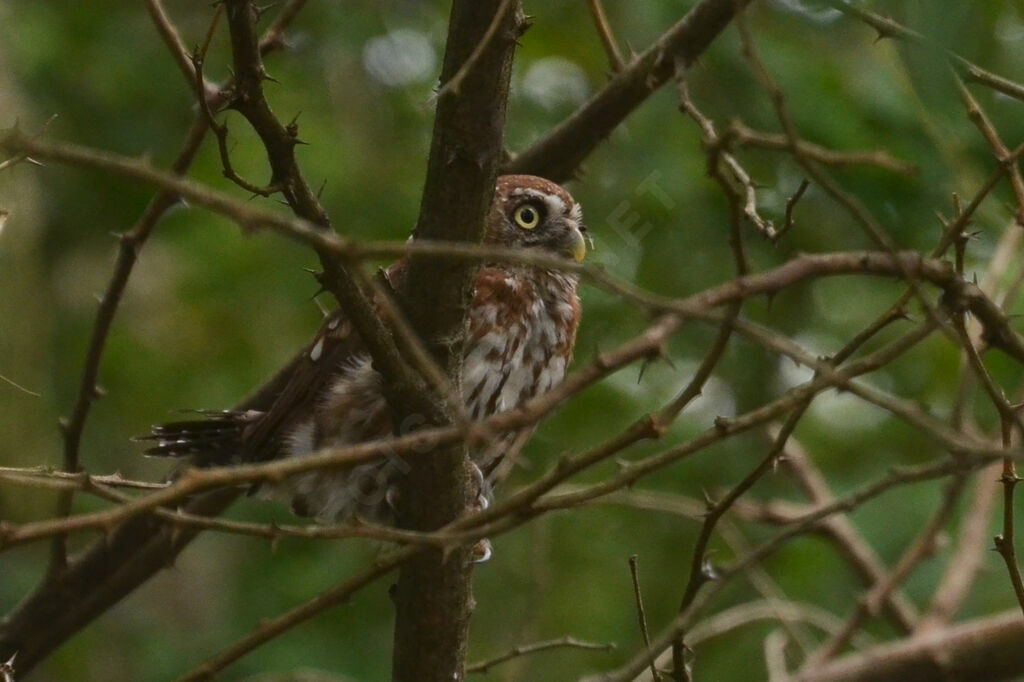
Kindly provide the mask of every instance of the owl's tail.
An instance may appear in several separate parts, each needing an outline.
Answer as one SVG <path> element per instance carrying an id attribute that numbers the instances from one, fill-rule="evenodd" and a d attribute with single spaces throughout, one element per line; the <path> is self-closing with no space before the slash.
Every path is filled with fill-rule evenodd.
<path id="1" fill-rule="evenodd" d="M 215 411 L 195 410 L 201 417 L 197 419 L 166 423 L 153 426 L 150 434 L 134 438 L 140 441 L 156 441 L 155 445 L 145 450 L 145 455 L 169 457 L 192 457 L 194 465 L 203 466 L 229 464 L 237 459 L 246 428 L 264 413 L 256 410 L 242 411 L 223 410 Z"/>

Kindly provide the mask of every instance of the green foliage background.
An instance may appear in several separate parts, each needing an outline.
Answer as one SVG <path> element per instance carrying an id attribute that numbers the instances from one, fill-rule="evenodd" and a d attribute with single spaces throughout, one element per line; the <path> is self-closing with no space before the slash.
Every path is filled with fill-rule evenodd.
<path id="1" fill-rule="evenodd" d="M 183 407 L 227 407 L 266 377 L 308 339 L 318 322 L 311 252 L 270 233 L 243 237 L 234 226 L 203 211 L 181 206 L 163 221 L 144 250 L 113 329 L 101 375 L 107 396 L 97 403 L 84 435 L 83 460 L 89 470 L 158 480 L 168 463 L 144 459 L 129 439 Z M 953 191 L 969 198 L 996 166 L 991 153 L 963 112 L 941 53 L 876 39 L 867 27 L 810 3 L 765 0 L 748 12 L 761 54 L 784 89 L 802 135 L 839 150 L 883 148 L 921 168 L 912 179 L 867 166 L 835 171 L 903 247 L 930 250 L 939 232 L 935 211 L 949 213 Z M 310 3 L 289 35 L 295 49 L 269 57 L 271 103 L 283 119 L 300 113 L 301 162 L 339 230 L 350 237 L 403 239 L 415 221 L 432 120 L 429 97 L 438 69 L 391 88 L 367 72 L 363 53 L 374 39 L 401 30 L 414 30 L 440 61 L 448 3 L 354 0 Z M 0 236 L 0 374 L 39 394 L 38 398 L 0 382 L 0 465 L 58 465 L 57 418 L 71 411 L 99 294 L 111 273 L 116 234 L 129 228 L 151 196 L 151 189 L 94 172 L 23 165 L 0 174 L 0 206 L 13 214 Z M 679 517 L 598 504 L 549 517 L 495 540 L 495 558 L 477 569 L 471 659 L 487 658 L 523 642 L 566 635 L 619 645 L 613 652 L 549 652 L 494 670 L 492 679 L 567 680 L 620 663 L 640 647 L 626 558 L 637 554 L 650 623 L 656 631 L 677 609 L 699 523 Z M 170 164 L 195 113 L 191 93 L 138 2 L 73 3 L 11 0 L 0 3 L 0 125 L 36 130 L 53 114 L 48 136 Z M 269 617 L 299 603 L 372 559 L 381 548 L 365 542 L 265 541 L 206 532 L 179 561 L 59 650 L 30 680 L 162 680 L 179 674 Z M 592 157 L 571 189 L 582 204 L 596 244 L 593 261 L 653 292 L 680 297 L 733 277 L 726 200 L 708 176 L 696 126 L 678 112 L 676 94 L 667 86 L 630 117 Z M 529 143 L 573 111 L 576 88 L 594 92 L 606 81 L 607 62 L 582 1 L 524 2 L 534 21 L 518 55 L 507 135 L 512 151 Z M 580 396 L 543 426 L 507 489 L 531 480 L 560 454 L 598 444 L 681 390 L 713 337 L 713 329 L 690 324 L 670 346 L 674 366 L 631 367 Z M 224 680 L 300 668 L 322 669 L 357 680 L 385 680 L 389 671 L 392 610 L 384 580 L 332 611 L 261 648 L 228 670 Z M 927 462 L 944 455 L 912 428 L 848 397 L 829 395 L 814 407 L 796 433 L 840 495 L 898 465 Z M 748 304 L 744 314 L 789 334 L 822 355 L 834 351 L 891 303 L 901 289 L 898 283 L 860 278 L 823 281 Z M 1011 78 L 1024 78 L 1024 19 L 1016 2 L 896 1 L 876 6 L 975 62 Z M 719 414 L 730 416 L 764 403 L 793 382 L 795 368 L 736 338 L 705 396 L 660 443 L 633 448 L 626 457 L 640 457 L 699 433 Z M 737 30 L 730 27 L 693 70 L 693 100 L 723 128 L 734 116 L 760 130 L 778 130 L 769 101 L 739 53 Z M 854 609 L 858 580 L 824 542 L 806 536 L 771 558 L 765 566 L 788 594 L 845 615 Z M 774 248 L 748 228 L 745 235 L 756 267 L 768 268 L 799 252 L 872 248 L 867 236 L 813 186 L 797 207 L 797 227 Z M 738 481 L 766 451 L 763 435 L 732 439 L 641 482 L 647 488 L 699 498 Z M 952 344 L 936 337 L 871 380 L 945 415 L 951 405 L 960 356 Z M 886 561 L 894 562 L 941 496 L 941 483 L 904 489 L 861 508 L 852 516 Z M 761 678 L 762 639 L 776 624 L 755 623 L 696 650 L 702 680 Z M 584 287 L 585 318 L 576 355 L 583 360 L 642 331 L 644 316 L 605 293 Z M 607 1 L 607 11 L 621 41 L 642 50 L 692 5 L 670 0 Z M 802 177 L 792 161 L 775 153 L 743 152 L 739 157 L 760 184 L 761 211 L 777 220 Z M 45 543 L 0 554 L 0 610 L 12 607 L 39 579 L 47 557 Z M 981 266 L 1012 219 L 1011 196 L 1002 187 L 978 214 L 968 268 Z M 963 613 L 977 615 L 1011 607 L 1011 589 L 994 552 Z M 4 484 L 0 489 L 0 519 L 23 522 L 52 515 L 52 495 Z M 1011 147 L 1024 135 L 1022 104 L 975 86 L 974 91 Z M 256 182 L 267 177 L 261 148 L 240 117 L 229 114 L 236 166 Z M 167 2 L 190 47 L 201 41 L 213 12 L 208 2 Z M 190 177 L 242 196 L 222 178 L 214 145 L 207 141 Z M 906 591 L 923 604 L 935 588 L 945 549 L 911 576 Z M 285 507 L 245 498 L 229 512 L 233 518 L 289 521 Z M 801 499 L 793 484 L 780 475 L 758 483 L 754 497 Z M 222 30 L 207 61 L 210 78 L 226 78 L 228 57 Z M 1020 381 L 1020 367 L 993 356 L 993 372 L 1011 394 Z M 749 583 L 737 580 L 718 601 L 721 607 L 757 598 Z M 544 67 L 569 80 L 542 88 Z M 749 543 L 769 536 L 769 529 L 745 526 Z M 616 468 L 611 461 L 581 479 L 596 481 Z M 715 561 L 728 561 L 732 550 L 716 541 Z M 990 409 L 976 415 L 989 428 L 996 422 Z M 874 623 L 877 637 L 892 635 L 886 624 Z M 83 494 L 76 509 L 96 506 Z"/>

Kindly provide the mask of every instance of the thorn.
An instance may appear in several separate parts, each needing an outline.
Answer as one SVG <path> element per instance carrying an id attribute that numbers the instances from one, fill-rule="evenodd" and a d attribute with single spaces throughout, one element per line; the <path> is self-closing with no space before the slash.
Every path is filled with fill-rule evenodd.
<path id="1" fill-rule="evenodd" d="M 653 359 L 649 357 L 645 357 L 642 362 L 637 378 L 637 384 L 639 385 L 642 381 L 644 375 L 648 367 L 653 363 Z"/>
<path id="2" fill-rule="evenodd" d="M 666 363 L 672 371 L 676 371 L 677 367 L 673 359 L 668 351 L 667 342 L 661 343 L 658 348 L 658 358 Z"/>
<path id="3" fill-rule="evenodd" d="M 378 268 L 375 275 L 382 289 L 387 293 L 394 298 L 397 294 L 384 268 Z"/>
<path id="4" fill-rule="evenodd" d="M 273 2 L 268 4 L 260 6 L 253 6 L 256 14 L 256 22 L 260 21 L 265 13 L 270 9 L 276 6 L 279 3 Z"/>

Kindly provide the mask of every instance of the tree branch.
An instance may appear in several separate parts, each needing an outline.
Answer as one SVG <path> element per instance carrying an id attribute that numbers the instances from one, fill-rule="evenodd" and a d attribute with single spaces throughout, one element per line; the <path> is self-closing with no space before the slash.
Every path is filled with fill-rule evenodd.
<path id="1" fill-rule="evenodd" d="M 416 241 L 440 240 L 478 244 L 482 240 L 490 209 L 503 146 L 506 104 L 514 49 L 526 25 L 518 0 L 455 0 L 452 6 L 430 153 L 415 236 Z M 465 546 L 446 550 L 426 550 L 403 564 L 394 596 L 396 610 L 391 678 L 397 682 L 446 682 L 463 679 L 471 605 L 471 547 Z M 464 336 L 476 265 L 464 261 L 412 255 L 400 300 L 412 326 L 456 388 L 460 386 Z M 436 530 L 465 514 L 469 502 L 478 492 L 471 489 L 466 443 L 453 443 L 415 459 L 401 486 L 399 524 L 412 530 Z M 430 413 L 407 401 L 389 401 L 399 423 L 415 412 L 437 426 L 456 421 L 463 407 L 449 404 L 442 396 L 436 401 L 441 409 Z"/>
<path id="2" fill-rule="evenodd" d="M 1017 611 L 992 618 L 977 620 L 899 642 L 879 645 L 866 651 L 846 656 L 797 678 L 798 682 L 851 682 L 868 679 L 874 682 L 928 682 L 941 679 L 954 679 L 960 682 L 989 682 L 1014 678 L 1024 666 L 1024 647 L 1019 646 L 1024 637 L 1024 622 Z M 936 652 L 941 662 L 936 662 Z"/>
<path id="3" fill-rule="evenodd" d="M 531 173 L 562 182 L 571 178 L 582 161 L 637 107 L 672 77 L 678 60 L 687 65 L 692 64 L 709 46 L 739 11 L 752 0 L 702 0 L 650 47 L 614 76 L 608 84 L 546 136 L 512 158 L 503 168 L 504 173 Z"/>

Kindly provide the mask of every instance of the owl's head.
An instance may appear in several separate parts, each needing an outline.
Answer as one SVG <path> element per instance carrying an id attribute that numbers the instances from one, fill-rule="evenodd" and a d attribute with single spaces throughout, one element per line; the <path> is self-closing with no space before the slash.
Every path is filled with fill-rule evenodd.
<path id="1" fill-rule="evenodd" d="M 504 175 L 497 179 L 495 196 L 485 242 L 515 248 L 533 248 L 581 262 L 586 254 L 586 229 L 582 222 L 582 213 L 579 205 L 564 188 L 546 179 L 528 175 Z"/>

